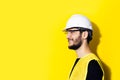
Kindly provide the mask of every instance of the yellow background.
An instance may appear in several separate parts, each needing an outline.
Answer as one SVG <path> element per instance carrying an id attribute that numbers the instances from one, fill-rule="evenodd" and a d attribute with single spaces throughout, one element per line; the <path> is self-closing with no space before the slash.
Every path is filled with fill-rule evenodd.
<path id="1" fill-rule="evenodd" d="M 73 14 L 81 14 L 85 15 L 91 20 L 93 25 L 94 31 L 93 41 L 90 44 L 91 48 L 99 57 L 102 60 L 106 75 L 106 80 L 120 80 L 120 75 L 119 77 L 120 71 L 120 46 L 119 48 L 120 42 L 120 8 L 120 1 L 118 0 L 1 0 L 0 3 L 0 80 L 66 80 L 68 77 L 76 56 L 75 52 L 68 49 L 67 47 L 68 43 L 67 44 L 66 36 L 62 31 L 64 28 L 69 17 Z"/>

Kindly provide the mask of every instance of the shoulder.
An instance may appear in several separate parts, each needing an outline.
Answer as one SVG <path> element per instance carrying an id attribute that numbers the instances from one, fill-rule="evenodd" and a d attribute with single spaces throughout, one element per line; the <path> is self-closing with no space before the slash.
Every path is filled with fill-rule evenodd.
<path id="1" fill-rule="evenodd" d="M 92 78 L 93 79 L 94 78 L 96 80 L 101 80 L 103 75 L 103 72 L 100 65 L 99 64 L 97 60 L 91 60 L 88 64 L 87 74 L 87 78 Z"/>
<path id="2" fill-rule="evenodd" d="M 101 69 L 101 67 L 98 62 L 98 61 L 94 59 L 90 61 L 89 61 L 88 65 L 88 69 L 95 69 L 93 70 L 97 69 Z"/>

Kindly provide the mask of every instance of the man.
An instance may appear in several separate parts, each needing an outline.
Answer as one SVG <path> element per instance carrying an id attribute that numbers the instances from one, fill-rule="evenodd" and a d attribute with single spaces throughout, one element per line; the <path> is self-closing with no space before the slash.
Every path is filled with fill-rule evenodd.
<path id="1" fill-rule="evenodd" d="M 69 45 L 68 48 L 71 49 L 75 50 L 77 54 L 77 58 L 75 62 L 73 67 L 69 76 L 69 80 L 104 80 L 104 72 L 100 61 L 99 58 L 92 53 L 89 47 L 89 43 L 92 39 L 92 30 L 93 32 L 92 26 L 89 20 L 85 16 L 77 14 L 76 14 L 72 16 L 71 16 L 66 25 L 65 32 L 67 33 L 67 37 Z"/>

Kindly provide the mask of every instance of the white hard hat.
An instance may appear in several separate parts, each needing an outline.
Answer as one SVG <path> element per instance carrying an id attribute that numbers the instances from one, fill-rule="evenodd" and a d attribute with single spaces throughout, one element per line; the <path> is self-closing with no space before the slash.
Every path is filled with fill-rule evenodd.
<path id="1" fill-rule="evenodd" d="M 78 14 L 74 14 L 76 15 L 72 15 L 68 21 L 66 25 L 65 31 L 66 30 L 70 28 L 79 27 L 86 28 L 92 30 L 92 25 L 88 18 L 85 17 L 85 16 Z"/>

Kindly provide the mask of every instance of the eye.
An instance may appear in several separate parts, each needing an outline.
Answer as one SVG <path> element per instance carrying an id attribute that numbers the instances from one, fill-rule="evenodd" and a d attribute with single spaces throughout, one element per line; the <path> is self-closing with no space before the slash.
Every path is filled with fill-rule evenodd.
<path id="1" fill-rule="evenodd" d="M 80 30 L 69 30 L 68 32 L 74 33 L 75 32 Z"/>
<path id="2" fill-rule="evenodd" d="M 80 31 L 78 30 L 67 30 L 63 32 L 66 34 L 71 33 L 75 33 L 76 31 Z"/>
<path id="3" fill-rule="evenodd" d="M 71 30 L 66 31 L 72 33 L 75 31 Z"/>

